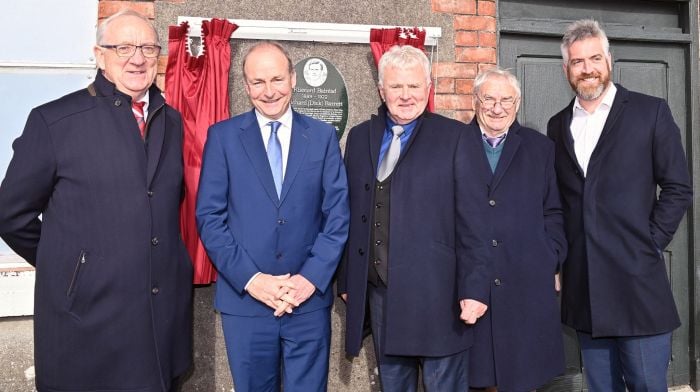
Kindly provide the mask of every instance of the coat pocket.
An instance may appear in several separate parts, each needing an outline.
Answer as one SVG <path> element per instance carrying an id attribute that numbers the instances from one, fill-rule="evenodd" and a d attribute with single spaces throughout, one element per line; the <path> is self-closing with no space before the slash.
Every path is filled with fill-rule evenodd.
<path id="1" fill-rule="evenodd" d="M 78 257 L 71 280 L 66 293 L 68 297 L 74 296 L 77 288 L 82 270 L 87 261 L 87 254 L 85 250 L 81 250 Z"/>

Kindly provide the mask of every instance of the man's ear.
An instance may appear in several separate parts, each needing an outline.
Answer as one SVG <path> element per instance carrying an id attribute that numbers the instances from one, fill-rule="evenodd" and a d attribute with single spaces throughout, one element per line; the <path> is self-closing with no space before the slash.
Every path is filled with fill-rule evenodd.
<path id="1" fill-rule="evenodd" d="M 96 61 L 97 65 L 99 69 L 104 70 L 105 68 L 104 53 L 103 48 L 99 47 L 100 46 L 95 45 L 93 49 L 93 51 Z"/>

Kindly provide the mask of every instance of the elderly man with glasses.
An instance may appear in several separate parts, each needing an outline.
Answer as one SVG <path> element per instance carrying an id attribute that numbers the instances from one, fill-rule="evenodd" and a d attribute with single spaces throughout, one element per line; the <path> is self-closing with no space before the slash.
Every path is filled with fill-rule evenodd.
<path id="1" fill-rule="evenodd" d="M 179 114 L 165 103 L 160 91 L 153 84 L 157 73 L 158 37 L 148 19 L 130 10 L 108 17 L 99 27 L 94 52 L 99 68 L 94 82 L 90 86 L 38 107 L 31 111 L 22 135 L 13 144 L 14 154 L 0 189 L 0 235 L 17 254 L 36 267 L 35 312 L 34 322 L 36 379 L 37 391 L 120 391 L 159 392 L 177 389 L 177 379 L 191 364 L 191 291 L 192 267 L 179 234 L 179 208 L 182 192 L 182 122 Z"/>
<path id="2" fill-rule="evenodd" d="M 476 115 L 468 127 L 468 176 L 480 209 L 487 217 L 483 232 L 489 245 L 490 284 L 489 307 L 483 318 L 475 326 L 475 342 L 471 352 L 470 382 L 473 387 L 495 387 L 504 391 L 532 391 L 564 371 L 564 354 L 555 276 L 565 256 L 567 247 L 563 227 L 563 218 L 554 170 L 554 144 L 543 134 L 520 125 L 516 120 L 521 95 L 518 81 L 509 71 L 493 69 L 482 73 L 475 78 L 473 103 Z"/>

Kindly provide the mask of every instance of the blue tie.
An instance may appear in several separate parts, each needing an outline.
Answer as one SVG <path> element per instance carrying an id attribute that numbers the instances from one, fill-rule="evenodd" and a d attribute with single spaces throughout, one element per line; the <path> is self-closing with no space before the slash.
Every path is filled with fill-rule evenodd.
<path id="1" fill-rule="evenodd" d="M 277 121 L 273 121 L 269 123 L 271 131 L 267 146 L 267 154 L 271 170 L 273 177 L 278 198 L 280 197 L 281 191 L 283 174 L 282 163 L 282 148 L 277 133 L 281 123 Z"/>

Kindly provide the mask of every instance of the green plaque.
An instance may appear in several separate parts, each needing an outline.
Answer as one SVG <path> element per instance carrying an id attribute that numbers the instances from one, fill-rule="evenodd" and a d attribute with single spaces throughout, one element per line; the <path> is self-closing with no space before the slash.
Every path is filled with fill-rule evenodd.
<path id="1" fill-rule="evenodd" d="M 346 86 L 343 78 L 334 65 L 327 60 L 319 57 L 310 57 L 300 61 L 295 65 L 296 81 L 292 99 L 292 107 L 298 112 L 328 123 L 334 126 L 340 140 L 346 128 L 348 117 L 348 98 Z"/>

